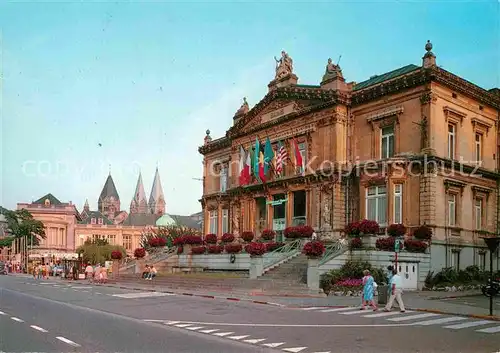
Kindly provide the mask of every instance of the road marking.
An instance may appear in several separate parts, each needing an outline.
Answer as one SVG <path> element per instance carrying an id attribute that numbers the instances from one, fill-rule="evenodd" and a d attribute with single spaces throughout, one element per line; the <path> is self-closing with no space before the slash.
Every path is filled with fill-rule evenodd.
<path id="1" fill-rule="evenodd" d="M 323 313 L 330 312 L 349 311 L 350 311 L 358 309 L 359 311 L 359 307 L 348 307 L 346 308 L 336 308 L 332 309 L 320 310 L 320 312 L 325 312 Z"/>
<path id="2" fill-rule="evenodd" d="M 80 345 L 64 337 L 59 336 L 55 338 L 63 342 L 73 346 L 76 347 L 80 347 Z"/>
<path id="3" fill-rule="evenodd" d="M 280 346 L 284 344 L 286 342 L 280 342 L 276 343 L 271 343 L 263 344 L 263 346 L 266 346 L 271 348 L 275 348 Z"/>
<path id="4" fill-rule="evenodd" d="M 416 319 L 439 316 L 439 314 L 429 313 L 425 313 L 427 314 L 421 314 L 406 316 L 399 317 L 395 318 L 390 318 L 386 320 L 391 321 L 397 322 L 404 321 L 406 321 Z"/>
<path id="5" fill-rule="evenodd" d="M 343 312 L 339 314 L 346 315 L 366 314 L 367 310 L 362 310 L 358 309 L 356 310 L 351 311 L 347 312 Z"/>
<path id="6" fill-rule="evenodd" d="M 381 313 L 373 314 L 362 316 L 368 318 L 372 318 L 383 317 L 397 315 L 402 313 L 399 312 L 383 312 Z"/>
<path id="7" fill-rule="evenodd" d="M 209 334 L 213 332 L 219 331 L 219 329 L 208 329 L 210 330 L 207 330 L 199 331 L 203 333 Z"/>
<path id="8" fill-rule="evenodd" d="M 139 293 L 134 293 L 118 294 L 114 294 L 110 296 L 116 297 L 130 299 L 141 298 L 152 297 L 171 296 L 176 295 L 172 293 L 152 292 L 141 292 Z"/>
<path id="9" fill-rule="evenodd" d="M 197 330 L 205 327 L 203 326 L 194 326 L 192 327 L 185 327 L 189 330 Z"/>
<path id="10" fill-rule="evenodd" d="M 492 327 L 479 330 L 476 330 L 476 332 L 487 333 L 493 333 L 500 332 L 500 326 L 495 326 L 497 327 Z"/>
<path id="11" fill-rule="evenodd" d="M 267 339 L 252 339 L 248 340 L 244 340 L 244 342 L 251 343 L 251 344 L 255 344 L 266 340 Z"/>
<path id="12" fill-rule="evenodd" d="M 36 330 L 42 332 L 46 332 L 44 333 L 48 332 L 48 331 L 38 326 L 32 325 L 30 327 Z"/>
<path id="13" fill-rule="evenodd" d="M 234 334 L 234 332 L 221 332 L 217 333 L 212 334 L 216 336 L 222 337 L 232 334 Z"/>
<path id="14" fill-rule="evenodd" d="M 301 310 L 307 311 L 311 310 L 324 309 L 324 307 L 308 307 L 306 308 L 301 308 Z"/>
<path id="15" fill-rule="evenodd" d="M 412 323 L 414 325 L 420 325 L 427 326 L 429 325 L 440 324 L 455 321 L 465 320 L 467 318 L 463 317 L 447 317 L 445 318 L 437 319 Z"/>
<path id="16" fill-rule="evenodd" d="M 95 292 L 95 294 L 99 294 L 99 295 L 103 293 L 99 292 Z"/>
<path id="17" fill-rule="evenodd" d="M 11 317 L 12 320 L 18 322 L 23 322 L 25 321 L 16 317 Z"/>
<path id="18" fill-rule="evenodd" d="M 167 325 L 172 325 L 177 324 L 182 322 L 179 321 L 165 321 L 164 324 Z"/>
<path id="19" fill-rule="evenodd" d="M 5 315 L 7 314 L 2 311 L 0 311 L 0 315 Z"/>
<path id="20" fill-rule="evenodd" d="M 295 347 L 293 348 L 286 348 L 282 350 L 285 351 L 294 353 L 297 353 L 307 348 L 308 347 Z"/>
<path id="21" fill-rule="evenodd" d="M 493 324 L 497 322 L 486 320 L 482 320 L 480 321 L 475 321 L 458 324 L 454 325 L 446 326 L 443 328 L 455 329 L 459 329 L 478 326 L 489 324 Z"/>
<path id="22" fill-rule="evenodd" d="M 71 287 L 69 288 L 76 289 L 86 289 L 89 287 L 87 286 L 73 286 L 75 287 Z"/>
<path id="23" fill-rule="evenodd" d="M 54 283 L 53 287 L 61 287 L 61 285 L 55 284 Z"/>
<path id="24" fill-rule="evenodd" d="M 182 321 L 182 322 L 193 325 L 218 326 L 229 326 L 262 327 L 302 327 L 325 328 L 331 328 L 366 327 L 393 327 L 412 326 L 416 325 L 414 323 L 402 324 L 340 324 L 274 324 L 242 323 L 228 323 L 206 322 L 202 322 Z M 149 319 L 144 319 L 141 321 L 150 322 L 163 323 L 169 320 Z"/>
<path id="25" fill-rule="evenodd" d="M 228 337 L 229 339 L 238 340 L 249 337 L 249 335 L 243 335 L 241 336 L 232 336 Z"/>
<path id="26" fill-rule="evenodd" d="M 313 352 L 316 353 L 331 353 L 331 351 L 327 351 L 325 352 Z"/>
<path id="27" fill-rule="evenodd" d="M 174 326 L 184 328 L 190 326 L 192 326 L 192 324 L 177 324 Z"/>

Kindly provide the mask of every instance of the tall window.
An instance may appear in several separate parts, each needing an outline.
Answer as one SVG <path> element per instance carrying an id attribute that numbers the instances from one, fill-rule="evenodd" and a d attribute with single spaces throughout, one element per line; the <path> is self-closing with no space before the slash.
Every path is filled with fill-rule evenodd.
<path id="1" fill-rule="evenodd" d="M 381 226 L 385 226 L 387 223 L 387 191 L 385 186 L 375 186 L 373 187 L 369 187 L 366 192 L 366 211 L 367 219 L 377 221 Z"/>
<path id="2" fill-rule="evenodd" d="M 478 133 L 476 133 L 475 138 L 475 160 L 476 162 L 480 162 L 482 159 L 482 135 Z"/>
<path id="3" fill-rule="evenodd" d="M 98 223 L 99 225 L 103 225 L 103 218 L 98 218 Z"/>
<path id="4" fill-rule="evenodd" d="M 381 129 L 381 157 L 382 159 L 394 157 L 394 125 L 391 126 L 388 126 Z"/>
<path id="5" fill-rule="evenodd" d="M 479 198 L 476 198 L 475 201 L 474 209 L 475 221 L 475 226 L 476 230 L 481 230 L 482 228 L 482 203 L 483 200 Z"/>
<path id="6" fill-rule="evenodd" d="M 454 194 L 449 194 L 447 195 L 448 201 L 448 226 L 456 226 L 456 195 Z"/>
<path id="7" fill-rule="evenodd" d="M 228 168 L 226 165 L 222 165 L 224 166 L 221 166 L 220 179 L 220 192 L 226 192 L 227 188 L 227 182 L 228 178 L 227 177 L 228 172 Z"/>
<path id="8" fill-rule="evenodd" d="M 486 266 L 486 253 L 479 253 L 478 256 L 478 266 L 481 270 L 485 270 Z"/>
<path id="9" fill-rule="evenodd" d="M 456 141 L 456 126 L 453 124 L 448 124 L 448 158 L 453 159 L 455 159 Z"/>
<path id="10" fill-rule="evenodd" d="M 91 224 L 96 224 L 96 218 L 92 217 L 91 220 Z"/>
<path id="11" fill-rule="evenodd" d="M 107 238 L 109 244 L 114 245 L 116 242 L 116 235 L 108 235 Z"/>
<path id="12" fill-rule="evenodd" d="M 222 233 L 228 233 L 229 231 L 229 210 L 227 209 L 222 209 Z"/>
<path id="13" fill-rule="evenodd" d="M 402 189 L 403 189 L 401 184 L 398 184 L 394 185 L 394 199 L 393 208 L 394 206 L 393 222 L 397 224 L 403 223 L 402 216 Z"/>
<path id="14" fill-rule="evenodd" d="M 302 158 L 302 160 L 303 166 L 299 166 L 297 167 L 298 171 L 298 173 L 302 173 L 304 172 L 304 168 L 307 163 L 306 156 L 307 156 L 306 149 L 306 143 L 304 142 L 300 143 L 298 143 L 299 152 Z"/>
<path id="15" fill-rule="evenodd" d="M 123 247 L 127 250 L 132 250 L 132 236 L 130 235 L 123 235 Z"/>
<path id="16" fill-rule="evenodd" d="M 452 251 L 451 258 L 451 267 L 458 271 L 459 269 L 460 271 L 460 252 L 458 251 Z"/>
<path id="17" fill-rule="evenodd" d="M 209 233 L 216 234 L 218 233 L 218 214 L 217 210 L 214 210 L 209 212 Z"/>

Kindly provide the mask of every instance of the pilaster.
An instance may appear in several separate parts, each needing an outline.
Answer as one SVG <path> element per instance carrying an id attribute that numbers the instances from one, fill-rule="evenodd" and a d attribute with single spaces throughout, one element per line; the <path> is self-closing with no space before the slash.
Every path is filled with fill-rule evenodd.
<path id="1" fill-rule="evenodd" d="M 424 173 L 420 178 L 420 199 L 419 206 L 420 220 L 420 224 L 436 224 L 436 178 L 430 173 Z"/>
<path id="2" fill-rule="evenodd" d="M 222 205 L 219 203 L 217 207 L 217 235 L 220 236 L 222 235 Z"/>
<path id="3" fill-rule="evenodd" d="M 286 194 L 287 200 L 288 200 L 286 204 L 286 213 L 285 211 L 286 217 L 286 222 L 285 226 L 288 227 L 292 225 L 293 204 L 293 193 L 290 191 L 289 190 Z M 307 214 L 310 214 L 308 213 L 310 212 L 306 211 Z"/>

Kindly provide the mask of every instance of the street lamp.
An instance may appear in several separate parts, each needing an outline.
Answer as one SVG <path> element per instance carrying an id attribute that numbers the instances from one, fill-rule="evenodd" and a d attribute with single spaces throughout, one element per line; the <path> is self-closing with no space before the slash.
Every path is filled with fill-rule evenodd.
<path id="1" fill-rule="evenodd" d="M 496 236 L 498 237 L 484 237 L 483 239 L 488 247 L 488 248 L 490 252 L 490 283 L 493 284 L 493 253 L 495 253 L 499 246 L 500 242 L 500 237 Z M 493 295 L 489 295 L 490 302 L 489 303 L 489 315 L 493 317 Z"/>

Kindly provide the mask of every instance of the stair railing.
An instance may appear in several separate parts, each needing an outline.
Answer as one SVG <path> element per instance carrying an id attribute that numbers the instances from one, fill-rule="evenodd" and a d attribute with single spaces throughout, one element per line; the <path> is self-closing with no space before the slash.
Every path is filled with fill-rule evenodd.
<path id="1" fill-rule="evenodd" d="M 325 246 L 325 251 L 322 257 L 319 262 L 319 266 L 323 265 L 332 259 L 344 253 L 348 248 L 348 243 L 345 239 L 340 239 L 336 241 Z"/>
<path id="2" fill-rule="evenodd" d="M 300 252 L 301 248 L 301 243 L 302 243 L 301 239 L 297 239 L 290 242 L 285 243 L 284 245 L 279 248 L 267 253 L 263 254 L 263 268 L 264 270 L 280 262 L 296 255 Z"/>

